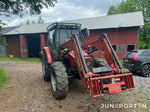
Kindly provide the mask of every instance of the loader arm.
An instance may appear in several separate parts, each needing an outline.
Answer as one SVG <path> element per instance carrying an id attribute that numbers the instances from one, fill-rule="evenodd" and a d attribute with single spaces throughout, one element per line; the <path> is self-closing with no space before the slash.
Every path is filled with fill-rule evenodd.
<path id="1" fill-rule="evenodd" d="M 118 73 L 122 72 L 122 65 L 121 65 L 119 60 L 114 50 L 111 45 L 109 40 L 107 36 L 107 34 L 103 34 L 99 36 L 98 36 L 93 39 L 87 41 L 87 44 L 91 46 L 91 47 L 95 47 L 97 50 L 98 51 L 100 52 L 100 58 L 104 58 L 107 62 L 109 65 L 110 66 L 113 68 L 116 73 Z M 86 47 L 85 42 L 82 46 L 83 48 Z"/>
<path id="2" fill-rule="evenodd" d="M 66 48 L 70 51 L 74 51 L 75 56 L 75 60 L 77 64 L 77 68 L 79 72 L 80 77 L 85 88 L 86 84 L 85 83 L 86 81 L 84 80 L 89 80 L 90 76 L 91 75 L 86 74 L 88 73 L 88 69 L 86 65 L 86 64 L 82 51 L 80 44 L 79 46 L 80 42 L 79 44 L 79 40 L 77 36 L 78 35 L 73 34 L 66 42 L 61 45 L 62 48 L 66 49 Z"/>
<path id="3" fill-rule="evenodd" d="M 89 70 L 86 64 L 84 54 L 83 56 L 82 49 L 84 48 L 84 44 L 81 45 L 79 38 L 78 40 L 78 35 L 73 34 L 72 36 L 68 38 L 68 40 L 61 45 L 62 49 L 67 49 L 70 51 L 74 51 L 76 64 L 77 64 L 77 68 L 83 85 L 90 96 L 95 97 L 103 95 L 101 94 L 106 95 L 113 94 L 123 92 L 125 91 L 134 89 L 134 87 L 133 78 L 131 73 L 126 73 L 121 71 L 121 66 L 119 66 L 118 62 L 115 61 L 118 60 L 114 58 L 116 58 L 114 54 L 113 54 L 109 44 L 108 43 L 107 39 L 104 35 L 100 37 L 95 38 L 95 39 L 88 42 L 87 43 L 93 47 L 95 47 L 99 50 L 102 50 L 104 56 L 109 65 L 109 66 L 114 70 L 107 73 L 93 73 L 93 71 Z M 113 79 L 114 81 L 113 83 L 109 84 L 104 84 L 103 80 L 107 80 L 105 79 Z M 95 69 L 104 69 L 101 67 L 99 67 Z M 61 55 L 63 55 L 62 53 Z"/>

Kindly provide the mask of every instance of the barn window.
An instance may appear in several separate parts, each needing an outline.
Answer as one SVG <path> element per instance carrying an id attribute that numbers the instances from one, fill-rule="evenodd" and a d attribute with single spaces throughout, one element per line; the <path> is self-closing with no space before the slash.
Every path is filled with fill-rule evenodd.
<path id="1" fill-rule="evenodd" d="M 118 52 L 125 52 L 126 50 L 126 49 L 125 45 L 118 45 Z"/>
<path id="2" fill-rule="evenodd" d="M 116 50 L 116 45 L 112 45 L 112 46 L 114 50 L 115 52 Z"/>
<path id="3" fill-rule="evenodd" d="M 127 47 L 127 51 L 130 52 L 130 51 L 135 49 L 135 45 L 128 45 Z"/>

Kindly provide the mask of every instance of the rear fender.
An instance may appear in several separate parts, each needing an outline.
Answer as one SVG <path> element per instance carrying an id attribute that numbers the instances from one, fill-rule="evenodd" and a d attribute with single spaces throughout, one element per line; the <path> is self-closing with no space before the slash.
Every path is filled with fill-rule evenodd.
<path id="1" fill-rule="evenodd" d="M 50 49 L 48 48 L 50 47 L 43 47 L 43 50 L 46 54 L 47 59 L 48 63 L 53 63 L 53 61 Z"/>
<path id="2" fill-rule="evenodd" d="M 150 64 L 150 62 L 145 62 L 141 64 L 141 67 L 145 65 L 146 64 Z"/>

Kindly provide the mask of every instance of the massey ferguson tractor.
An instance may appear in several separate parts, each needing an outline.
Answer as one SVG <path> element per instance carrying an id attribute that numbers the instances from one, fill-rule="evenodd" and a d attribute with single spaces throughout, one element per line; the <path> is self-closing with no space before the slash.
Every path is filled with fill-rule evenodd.
<path id="1" fill-rule="evenodd" d="M 42 69 L 43 77 L 45 81 L 50 81 L 53 95 L 57 99 L 62 99 L 67 96 L 68 88 L 68 78 L 76 78 L 81 80 L 84 87 L 86 91 L 90 96 L 95 97 L 123 92 L 129 90 L 133 90 L 134 88 L 133 78 L 131 73 L 127 73 L 123 71 L 120 63 L 117 56 L 110 43 L 106 34 L 102 34 L 96 37 L 92 37 L 92 38 L 86 41 L 85 37 L 89 36 L 89 32 L 86 28 L 81 30 L 81 24 L 73 23 L 54 23 L 47 27 L 48 35 L 48 46 L 43 47 L 41 54 L 42 62 Z"/>

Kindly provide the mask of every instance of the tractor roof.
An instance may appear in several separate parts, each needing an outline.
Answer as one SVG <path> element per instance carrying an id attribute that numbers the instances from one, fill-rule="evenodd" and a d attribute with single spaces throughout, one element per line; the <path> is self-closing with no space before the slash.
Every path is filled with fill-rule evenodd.
<path id="1" fill-rule="evenodd" d="M 64 22 L 66 23 L 62 22 L 56 22 L 51 24 L 47 27 L 47 31 L 52 30 L 50 29 L 61 28 L 74 29 L 81 29 L 81 24 L 77 23 L 68 23 Z"/>

